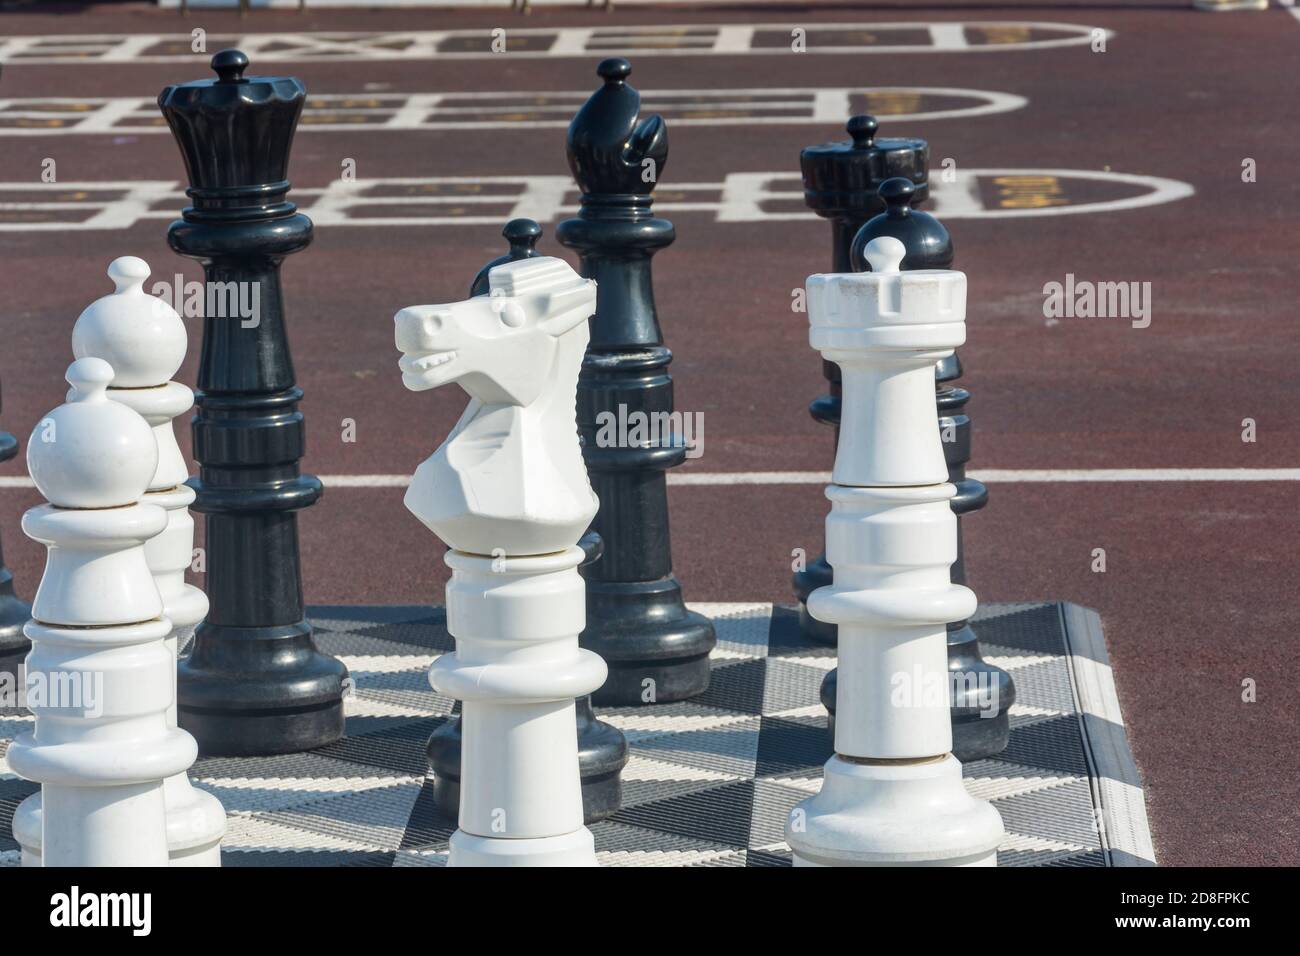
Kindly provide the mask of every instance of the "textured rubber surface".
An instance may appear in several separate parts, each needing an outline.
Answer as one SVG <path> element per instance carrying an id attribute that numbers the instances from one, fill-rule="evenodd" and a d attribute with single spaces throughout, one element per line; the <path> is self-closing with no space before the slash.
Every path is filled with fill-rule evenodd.
<path id="1" fill-rule="evenodd" d="M 691 701 L 648 708 L 597 708 L 598 715 L 621 728 L 632 748 L 624 776 L 624 808 L 612 819 L 592 826 L 600 861 L 607 865 L 789 865 L 790 853 L 782 838 L 784 818 L 795 803 L 820 787 L 822 765 L 832 752 L 816 691 L 834 660 L 831 650 L 801 637 L 795 609 L 754 603 L 692 605 L 714 620 L 718 635 L 710 690 Z M 425 766 L 425 742 L 453 705 L 430 689 L 425 674 L 432 659 L 452 647 L 441 608 L 364 606 L 309 609 L 321 649 L 342 659 L 358 684 L 347 704 L 347 736 L 311 753 L 263 758 L 206 758 L 192 768 L 196 784 L 220 797 L 229 814 L 224 865 L 442 865 L 453 823 L 437 815 Z M 994 802 L 1007 828 L 999 865 L 1103 866 L 1153 863 L 1142 795 L 1119 714 L 1097 615 L 1072 604 L 990 605 L 976 617 L 987 657 L 1012 673 L 1018 686 L 1010 743 L 1004 754 L 963 767 L 971 793 Z M 36 787 L 10 773 L 2 757 L 13 734 L 31 725 L 31 717 L 11 711 L 0 717 L 0 865 L 18 865 L 18 852 L 9 831 L 13 809 Z"/>

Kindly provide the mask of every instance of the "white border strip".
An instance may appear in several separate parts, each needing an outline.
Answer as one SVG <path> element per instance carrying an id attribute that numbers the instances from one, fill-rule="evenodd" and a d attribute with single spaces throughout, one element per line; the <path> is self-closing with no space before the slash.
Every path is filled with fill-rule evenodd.
<path id="1" fill-rule="evenodd" d="M 968 473 L 970 477 L 992 484 L 1046 483 L 1253 482 L 1300 482 L 1300 468 L 1251 468 L 1205 469 L 1188 468 L 1184 469 L 1004 470 L 976 470 Z M 721 472 L 687 472 L 668 474 L 668 484 L 682 486 L 823 485 L 831 483 L 831 472 L 815 471 Z M 410 476 L 383 474 L 326 474 L 318 477 L 329 488 L 404 488 L 410 483 Z M 0 488 L 34 488 L 32 480 L 27 476 L 0 476 Z"/>
<path id="2" fill-rule="evenodd" d="M 1095 805 L 1100 814 L 1097 820 L 1101 844 L 1111 853 L 1122 853 L 1127 858 L 1118 865 L 1156 865 L 1156 858 L 1139 774 L 1128 742 L 1099 617 L 1094 611 L 1069 603 L 1060 605 L 1072 684 L 1078 703 L 1081 729 L 1093 767 L 1089 774 Z"/>

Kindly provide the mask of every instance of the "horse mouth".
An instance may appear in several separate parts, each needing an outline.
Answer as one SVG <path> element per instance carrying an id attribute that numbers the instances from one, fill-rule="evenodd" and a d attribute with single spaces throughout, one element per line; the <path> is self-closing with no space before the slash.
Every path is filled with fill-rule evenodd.
<path id="1" fill-rule="evenodd" d="M 399 368 L 404 373 L 417 375 L 426 373 L 455 359 L 457 354 L 456 350 L 448 350 L 439 352 L 404 355 L 399 361 Z"/>

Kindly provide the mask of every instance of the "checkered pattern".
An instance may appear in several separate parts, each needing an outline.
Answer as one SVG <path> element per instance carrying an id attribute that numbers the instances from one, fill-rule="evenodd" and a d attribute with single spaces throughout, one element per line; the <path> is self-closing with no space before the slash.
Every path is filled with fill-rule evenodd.
<path id="1" fill-rule="evenodd" d="M 624 806 L 614 818 L 592 826 L 600 862 L 607 865 L 788 866 L 791 853 L 781 837 L 788 810 L 820 787 L 822 766 L 833 751 L 817 689 L 834 662 L 834 651 L 803 639 L 792 608 L 757 603 L 693 605 L 715 621 L 718 639 L 709 691 L 691 701 L 644 708 L 598 708 L 598 715 L 622 729 L 632 748 L 624 775 Z M 363 607 L 312 608 L 319 646 L 344 660 L 356 681 L 343 740 L 311 752 L 273 758 L 202 758 L 191 770 L 196 785 L 215 793 L 230 814 L 223 859 L 226 865 L 443 865 L 454 822 L 437 815 L 426 770 L 425 740 L 449 716 L 454 702 L 431 691 L 426 672 L 433 658 L 453 648 L 441 607 Z M 997 858 L 1000 865 L 1100 866 L 1152 862 L 1114 849 L 1106 834 L 1115 827 L 1116 807 L 1104 807 L 1094 750 L 1128 750 L 1121 723 L 1102 721 L 1111 738 L 1100 742 L 1080 706 L 1075 664 L 1062 604 L 989 606 L 975 620 L 986 658 L 1011 672 L 1017 687 L 1010 744 L 997 758 L 972 762 L 963 768 L 969 792 L 994 803 L 1008 832 Z M 3 758 L 11 736 L 31 725 L 30 715 L 0 711 L 0 866 L 19 861 L 9 828 L 14 807 L 36 787 L 12 774 Z M 1146 829 L 1140 789 L 1120 812 L 1119 827 Z"/>

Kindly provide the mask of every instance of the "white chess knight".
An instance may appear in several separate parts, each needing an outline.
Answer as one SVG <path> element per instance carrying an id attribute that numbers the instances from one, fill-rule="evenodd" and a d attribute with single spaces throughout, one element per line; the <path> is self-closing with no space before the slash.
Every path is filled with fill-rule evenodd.
<path id="1" fill-rule="evenodd" d="M 447 440 L 417 469 L 405 499 L 408 508 L 452 548 L 473 553 L 521 555 L 551 553 L 572 546 L 583 534 L 598 508 L 576 437 L 576 381 L 588 338 L 585 324 L 594 307 L 595 283 L 579 278 L 563 260 L 541 257 L 497 267 L 490 276 L 490 295 L 452 304 L 409 307 L 396 314 L 396 346 L 405 354 L 399 363 L 406 387 L 417 392 L 456 381 L 472 399 Z"/>
<path id="2" fill-rule="evenodd" d="M 606 679 L 606 664 L 595 654 L 577 646 L 585 621 L 585 585 L 577 570 L 584 553 L 576 545 L 599 508 L 583 463 L 576 425 L 576 387 L 596 298 L 595 286 L 558 258 L 538 257 L 502 264 L 489 273 L 490 294 L 452 304 L 408 307 L 395 315 L 395 335 L 405 387 L 417 392 L 457 382 L 472 398 L 450 435 L 417 471 L 405 499 L 408 508 L 453 549 L 444 557 L 453 574 L 446 591 L 448 629 L 456 639 L 456 652 L 435 660 L 429 678 L 436 691 L 463 701 L 460 827 L 450 840 L 451 865 L 526 866 L 595 864 L 593 836 L 583 825 L 573 698 L 595 691 Z"/>
<path id="3" fill-rule="evenodd" d="M 173 630 L 146 558 L 146 543 L 165 530 L 169 515 L 159 506 L 141 501 L 158 466 L 158 447 L 149 424 L 139 414 L 107 397 L 114 370 L 100 358 L 83 358 L 68 367 L 69 400 L 39 421 L 27 445 L 28 473 L 49 503 L 29 510 L 22 519 L 23 532 L 48 548 L 47 564 L 24 632 L 33 644 L 28 658 L 27 703 L 35 718 L 35 731 L 16 737 L 5 755 L 13 772 L 42 784 L 41 841 L 44 866 L 162 866 L 169 860 L 164 780 L 187 769 L 198 754 L 194 738 L 167 720 L 174 698 L 175 659 L 164 642 Z"/>
<path id="4" fill-rule="evenodd" d="M 826 528 L 827 557 L 834 570 L 833 584 L 813 592 L 807 606 L 814 619 L 839 625 L 839 670 L 834 756 L 826 763 L 821 792 L 797 805 L 786 821 L 786 838 L 797 865 L 995 865 L 1003 825 L 992 805 L 967 795 L 951 743 L 945 624 L 970 617 L 977 605 L 973 592 L 949 579 L 957 551 L 957 524 L 948 500 L 953 496 L 934 416 L 934 364 L 965 342 L 965 274 L 946 270 L 898 271 L 906 250 L 896 238 L 880 237 L 866 247 L 871 273 L 812 275 L 807 282 L 811 345 L 842 369 L 843 412 Z"/>
<path id="5" fill-rule="evenodd" d="M 175 660 L 179 647 L 207 613 L 208 601 L 203 592 L 183 580 L 191 559 L 195 524 L 188 510 L 196 494 L 184 484 L 189 472 L 175 437 L 172 421 L 193 405 L 193 391 L 171 379 L 186 358 L 187 336 L 182 318 L 163 300 L 145 293 L 142 286 L 150 273 L 147 263 L 137 257 L 119 257 L 106 270 L 117 288 L 88 306 L 75 323 L 71 341 L 76 358 L 96 357 L 107 361 L 115 371 L 107 396 L 139 413 L 152 426 L 159 462 L 142 501 L 162 507 L 168 515 L 165 531 L 145 544 L 145 556 L 164 603 L 164 613 L 174 626 L 165 643 Z M 215 796 L 194 788 L 183 771 L 165 782 L 170 859 L 173 866 L 220 866 L 220 842 L 226 829 L 225 812 Z M 41 864 L 41 798 L 38 793 L 24 802 L 15 813 L 13 829 L 27 867 Z M 174 685 L 167 717 L 170 727 L 177 727 Z"/>

